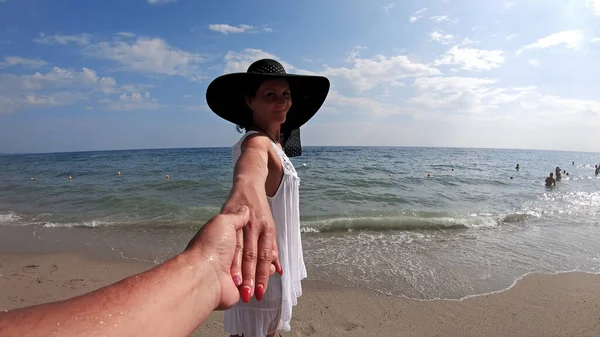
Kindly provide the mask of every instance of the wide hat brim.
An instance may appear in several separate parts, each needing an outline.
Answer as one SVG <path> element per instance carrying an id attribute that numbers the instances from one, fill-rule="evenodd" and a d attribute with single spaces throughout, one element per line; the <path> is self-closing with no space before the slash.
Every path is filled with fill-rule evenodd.
<path id="1" fill-rule="evenodd" d="M 282 131 L 297 129 L 313 117 L 323 104 L 329 92 L 330 82 L 326 77 L 309 75 L 285 74 L 230 73 L 220 76 L 210 83 L 206 92 L 206 100 L 210 109 L 220 117 L 237 125 L 244 126 L 251 122 L 252 112 L 245 102 L 245 97 L 247 87 L 259 80 L 264 80 L 281 78 L 287 80 L 290 87 L 292 99 L 292 105 L 286 116 L 286 120 L 281 127 Z"/>

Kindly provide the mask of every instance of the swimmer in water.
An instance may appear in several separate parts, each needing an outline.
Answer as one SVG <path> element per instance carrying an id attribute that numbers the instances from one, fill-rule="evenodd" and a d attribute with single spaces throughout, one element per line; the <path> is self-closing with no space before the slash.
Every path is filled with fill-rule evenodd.
<path id="1" fill-rule="evenodd" d="M 515 168 L 517 172 L 518 170 L 519 172 L 520 166 L 518 163 Z"/>
<path id="2" fill-rule="evenodd" d="M 553 177 L 553 173 L 550 173 L 548 177 L 546 178 L 545 182 L 545 186 L 550 187 L 554 185 L 554 186 L 556 185 L 556 181 Z"/>

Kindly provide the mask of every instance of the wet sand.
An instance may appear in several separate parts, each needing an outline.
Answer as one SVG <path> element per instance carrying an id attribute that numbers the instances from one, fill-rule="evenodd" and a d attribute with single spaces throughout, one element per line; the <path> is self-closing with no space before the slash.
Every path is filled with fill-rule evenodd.
<path id="1" fill-rule="evenodd" d="M 325 282 L 307 281 L 303 283 L 304 294 L 295 308 L 291 332 L 281 336 L 490 336 L 600 336 L 600 276 L 574 272 L 554 275 L 530 275 L 517 282 L 515 286 L 506 291 L 469 298 L 461 301 L 421 301 L 390 297 L 364 289 L 339 287 Z M 96 260 L 72 254 L 16 255 L 0 255 L 0 310 L 4 310 L 69 298 L 109 284 L 152 267 L 151 264 L 134 261 L 112 260 Z M 222 322 L 223 312 L 214 312 L 192 336 L 224 336 Z"/>

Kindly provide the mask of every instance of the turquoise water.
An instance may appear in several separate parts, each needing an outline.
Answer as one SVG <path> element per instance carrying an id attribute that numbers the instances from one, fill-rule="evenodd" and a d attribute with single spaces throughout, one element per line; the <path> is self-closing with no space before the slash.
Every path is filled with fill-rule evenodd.
<path id="1" fill-rule="evenodd" d="M 301 205 L 303 240 L 309 277 L 347 285 L 359 285 L 393 295 L 424 299 L 441 298 L 458 298 L 505 288 L 525 273 L 575 270 L 599 272 L 600 246 L 596 243 L 600 233 L 600 179 L 594 175 L 594 165 L 600 163 L 600 154 L 568 152 L 510 150 L 431 148 L 307 147 L 301 157 L 291 158 L 301 178 Z M 227 148 L 207 148 L 12 155 L 0 155 L 0 235 L 9 235 L 8 228 L 30 230 L 41 240 L 75 244 L 83 242 L 117 252 L 123 257 L 159 262 L 176 254 L 203 223 L 218 212 L 231 187 L 231 150 Z M 554 189 L 544 187 L 543 180 L 557 165 L 570 173 Z M 513 169 L 519 162 L 520 172 Z"/>

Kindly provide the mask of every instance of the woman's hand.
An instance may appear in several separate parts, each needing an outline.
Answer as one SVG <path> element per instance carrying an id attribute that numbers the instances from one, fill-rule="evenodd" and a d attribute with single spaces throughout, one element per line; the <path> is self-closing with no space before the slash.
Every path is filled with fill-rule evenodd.
<path id="1" fill-rule="evenodd" d="M 235 284 L 240 287 L 240 295 L 245 303 L 255 294 L 257 300 L 261 300 L 268 286 L 269 277 L 275 272 L 283 273 L 278 257 L 278 249 L 276 241 L 276 229 L 266 197 L 263 184 L 261 191 L 251 185 L 238 184 L 222 209 L 222 214 L 232 213 L 241 207 L 246 206 L 250 209 L 250 218 L 248 224 L 241 230 L 237 230 L 237 244 L 235 254 L 231 268 L 231 276 Z"/>

